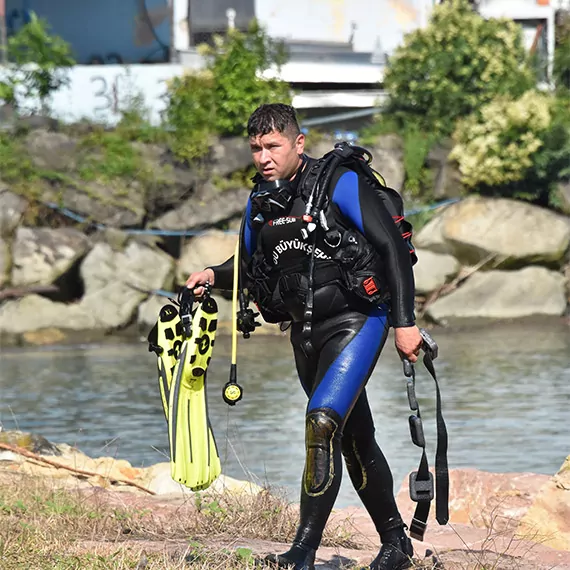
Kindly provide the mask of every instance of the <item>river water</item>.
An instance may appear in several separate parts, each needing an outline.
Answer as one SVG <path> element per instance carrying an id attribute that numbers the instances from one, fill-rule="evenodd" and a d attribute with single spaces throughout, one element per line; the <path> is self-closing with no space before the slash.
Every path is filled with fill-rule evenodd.
<path id="1" fill-rule="evenodd" d="M 444 402 L 444 413 L 449 433 L 449 463 L 451 468 L 470 467 L 496 472 L 531 472 L 554 474 L 570 452 L 569 422 L 570 398 L 570 327 L 559 322 L 522 322 L 510 324 L 448 329 L 433 331 L 441 351 L 436 363 Z M 168 460 L 167 432 L 157 386 L 155 358 L 141 338 L 141 343 L 3 349 L 0 353 L 0 424 L 5 430 L 16 429 L 38 433 L 52 441 L 73 444 L 90 456 L 114 456 L 141 467 Z M 225 474 L 283 488 L 291 500 L 297 499 L 303 463 L 305 397 L 296 378 L 288 337 L 253 336 L 239 342 L 238 377 L 245 390 L 243 400 L 230 409 L 222 400 L 220 391 L 229 374 L 230 338 L 219 336 L 208 378 L 209 409 Z M 407 419 L 409 411 L 401 366 L 390 339 L 369 383 L 368 392 L 377 427 L 377 438 L 393 469 L 396 491 L 408 472 L 417 468 L 421 453 L 410 441 Z M 433 382 L 424 369 L 419 366 L 417 390 L 423 417 L 431 465 L 435 449 L 435 394 Z M 358 505 L 358 499 L 345 476 L 336 506 Z"/>

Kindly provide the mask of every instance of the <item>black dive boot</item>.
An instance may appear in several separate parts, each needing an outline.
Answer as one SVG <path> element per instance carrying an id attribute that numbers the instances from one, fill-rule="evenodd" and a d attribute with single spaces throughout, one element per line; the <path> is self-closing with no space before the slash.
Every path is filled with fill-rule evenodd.
<path id="1" fill-rule="evenodd" d="M 411 541 L 402 530 L 398 534 L 398 536 L 383 540 L 382 546 L 378 555 L 370 565 L 370 570 L 404 570 L 410 568 L 412 564 L 413 549 Z"/>
<path id="2" fill-rule="evenodd" d="M 299 543 L 294 542 L 290 550 L 282 554 L 278 555 L 271 554 L 265 557 L 265 561 L 275 564 L 279 568 L 291 570 L 314 570 L 315 555 L 316 553 L 315 549 L 309 547 Z"/>

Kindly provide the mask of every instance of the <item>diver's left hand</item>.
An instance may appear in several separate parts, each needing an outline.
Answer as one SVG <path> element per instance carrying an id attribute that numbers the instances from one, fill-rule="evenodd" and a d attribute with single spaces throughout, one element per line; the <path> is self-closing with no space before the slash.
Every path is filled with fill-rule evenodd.
<path id="1" fill-rule="evenodd" d="M 399 327 L 394 329 L 395 335 L 395 344 L 401 358 L 409 360 L 412 364 L 416 362 L 422 345 L 423 340 L 418 327 L 414 325 L 410 327 Z"/>

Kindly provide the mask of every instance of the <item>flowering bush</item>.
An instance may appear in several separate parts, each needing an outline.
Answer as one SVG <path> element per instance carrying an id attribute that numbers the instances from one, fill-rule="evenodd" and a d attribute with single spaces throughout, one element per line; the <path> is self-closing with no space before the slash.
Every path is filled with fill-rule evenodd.
<path id="1" fill-rule="evenodd" d="M 549 95 L 530 90 L 517 99 L 501 97 L 481 108 L 480 112 L 459 122 L 453 136 L 455 144 L 450 157 L 457 160 L 464 184 L 469 188 L 484 192 L 492 189 L 495 193 L 542 202 L 548 204 L 551 183 L 564 174 L 564 166 L 570 164 L 570 119 L 558 100 Z"/>
<path id="2" fill-rule="evenodd" d="M 500 94 L 520 95 L 533 86 L 535 81 L 523 44 L 520 26 L 507 19 L 485 19 L 473 11 L 467 0 L 450 0 L 435 6 L 429 25 L 407 35 L 404 42 L 390 59 L 384 83 L 390 97 L 389 111 L 399 116 L 404 124 L 411 121 L 419 123 L 424 129 L 445 135 L 450 134 L 453 130 L 456 119 L 467 116 Z"/>

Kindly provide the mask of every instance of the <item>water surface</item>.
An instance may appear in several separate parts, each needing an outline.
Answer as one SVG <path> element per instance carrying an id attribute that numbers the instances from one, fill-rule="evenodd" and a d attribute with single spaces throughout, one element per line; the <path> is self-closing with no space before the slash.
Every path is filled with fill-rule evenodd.
<path id="1" fill-rule="evenodd" d="M 561 323 L 526 323 L 434 331 L 441 353 L 436 362 L 444 401 L 444 413 L 450 437 L 449 467 L 473 467 L 494 472 L 521 471 L 554 474 L 570 451 L 567 417 L 570 406 L 570 327 Z M 73 444 L 92 457 L 111 456 L 129 460 L 133 465 L 144 466 L 168 460 L 167 432 L 158 392 L 155 358 L 143 342 L 136 344 L 62 346 L 43 349 L 6 349 L 0 352 L 0 424 L 5 428 L 36 432 L 52 441 Z M 238 377 L 245 390 L 244 399 L 231 409 L 221 399 L 221 388 L 229 376 L 230 338 L 219 337 L 208 379 L 210 413 L 225 474 L 287 488 L 291 499 L 297 498 L 303 463 L 305 397 L 296 378 L 288 337 L 253 337 L 239 344 Z M 407 423 L 408 410 L 405 383 L 391 338 L 368 385 L 369 397 L 376 422 L 377 438 L 393 469 L 396 489 L 409 471 L 417 468 L 421 452 L 410 441 Z M 435 393 L 432 379 L 420 368 L 418 374 L 418 393 L 432 464 L 435 447 Z M 358 505 L 358 499 L 345 476 L 337 506 Z"/>

